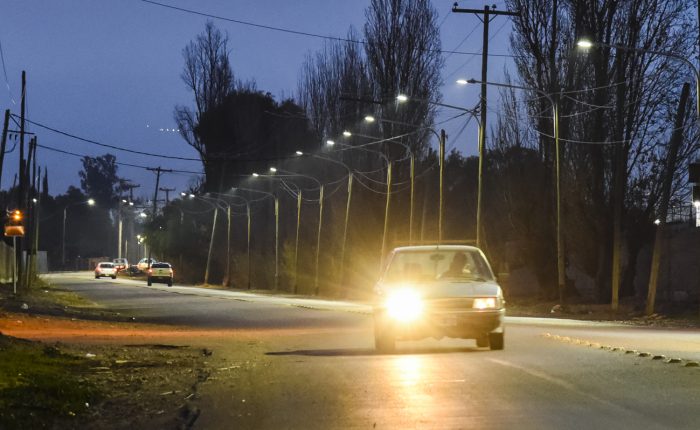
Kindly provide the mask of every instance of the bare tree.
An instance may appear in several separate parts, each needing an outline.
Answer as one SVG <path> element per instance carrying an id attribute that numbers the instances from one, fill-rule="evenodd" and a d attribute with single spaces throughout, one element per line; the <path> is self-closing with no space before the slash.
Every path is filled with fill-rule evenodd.
<path id="1" fill-rule="evenodd" d="M 437 23 L 437 13 L 428 0 L 372 0 L 366 12 L 366 22 L 364 28 L 365 46 L 369 75 L 375 85 L 374 90 L 375 96 L 381 100 L 393 101 L 399 93 L 406 94 L 416 100 L 427 100 L 428 102 L 413 102 L 407 106 L 399 106 L 389 103 L 382 106 L 379 113 L 383 118 L 409 124 L 412 126 L 392 124 L 383 127 L 384 138 L 401 134 L 432 125 L 436 105 L 430 103 L 440 101 L 441 69 L 444 61 L 440 52 L 441 46 L 439 30 Z M 409 141 L 415 152 L 423 152 L 426 148 L 426 137 L 430 135 L 426 132 L 418 135 Z"/>
<path id="2" fill-rule="evenodd" d="M 204 161 L 206 155 L 204 146 L 195 131 L 203 114 L 221 104 L 227 95 L 234 89 L 234 77 L 230 64 L 227 46 L 229 37 L 216 28 L 212 22 L 208 21 L 203 32 L 187 45 L 183 50 L 183 55 L 185 63 L 181 77 L 185 84 L 193 93 L 195 105 L 194 110 L 185 106 L 175 106 L 174 118 L 182 136 L 188 144 L 197 150 Z"/>
<path id="3" fill-rule="evenodd" d="M 567 255 L 596 278 L 601 300 L 608 299 L 612 268 L 618 263 L 620 254 L 613 254 L 613 233 L 616 229 L 630 238 L 645 230 L 640 224 L 639 213 L 651 217 L 657 204 L 661 175 L 676 172 L 663 172 L 664 145 L 673 127 L 671 118 L 682 82 L 688 79 L 690 71 L 663 56 L 631 50 L 596 48 L 586 54 L 577 52 L 575 42 L 583 36 L 607 44 L 617 44 L 639 49 L 659 51 L 689 57 L 696 39 L 687 35 L 698 32 L 686 14 L 692 2 L 685 0 L 662 1 L 658 0 L 576 0 L 560 1 L 558 9 L 552 0 L 510 0 L 508 7 L 522 12 L 515 23 L 511 42 L 520 79 L 523 85 L 552 93 L 559 101 L 563 172 L 564 209 L 570 221 L 564 224 L 567 242 L 571 244 Z M 546 167 L 552 165 L 551 118 L 545 114 L 547 106 L 534 94 L 528 94 L 530 122 L 541 135 L 539 144 Z M 640 242 L 635 240 L 633 250 L 628 239 L 628 260 L 624 276 L 630 286 Z M 689 144 L 687 139 L 680 153 L 685 153 Z M 557 31 L 551 31 L 553 22 L 557 22 Z"/>

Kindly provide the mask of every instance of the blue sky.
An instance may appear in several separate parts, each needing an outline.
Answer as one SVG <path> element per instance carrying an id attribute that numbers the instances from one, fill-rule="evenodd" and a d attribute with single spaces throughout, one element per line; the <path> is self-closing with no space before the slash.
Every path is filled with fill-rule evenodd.
<path id="1" fill-rule="evenodd" d="M 191 97 L 180 78 L 182 67 L 182 48 L 203 30 L 207 18 L 163 8 L 136 0 L 0 0 L 0 38 L 5 68 L 0 71 L 0 109 L 20 113 L 21 70 L 27 70 L 27 118 L 66 132 L 103 143 L 155 153 L 197 158 L 196 153 L 175 132 L 159 131 L 173 128 L 172 112 L 176 104 L 191 104 Z M 320 49 L 323 39 L 288 34 L 214 20 L 215 25 L 229 34 L 232 66 L 238 79 L 256 81 L 259 89 L 270 92 L 279 99 L 295 95 L 299 70 L 306 54 Z M 168 4 L 219 16 L 342 38 L 351 24 L 361 30 L 368 0 L 347 1 L 327 0 L 278 1 L 202 0 L 160 0 Z M 453 1 L 434 0 L 433 4 L 439 13 L 443 50 L 480 52 L 482 41 L 482 23 L 475 15 L 450 13 Z M 157 159 L 98 147 L 30 125 L 29 130 L 37 133 L 39 143 L 79 154 L 96 155 L 113 152 L 119 162 L 184 170 L 200 171 L 198 162 Z M 478 102 L 478 88 L 469 89 L 453 84 L 458 77 L 480 77 L 481 57 L 455 54 L 446 59 L 443 94 L 445 103 L 471 107 Z M 71 185 L 79 185 L 80 159 L 39 148 L 38 163 L 48 167 L 52 194 L 62 193 Z M 475 153 L 476 128 L 469 126 L 459 135 L 463 122 L 453 121 L 444 125 L 449 137 L 448 144 L 467 154 Z M 507 54 L 510 24 L 505 17 L 497 17 L 491 24 L 490 54 Z M 121 166 L 120 175 L 142 185 L 138 194 L 151 195 L 155 176 L 141 169 Z M 10 186 L 17 167 L 18 154 L 16 150 L 6 155 L 1 186 L 5 189 Z M 506 57 L 493 56 L 489 61 L 489 80 L 502 82 L 503 70 L 512 62 Z M 185 188 L 192 175 L 170 174 L 160 179 L 163 187 Z M 484 2 L 460 1 L 460 7 L 483 8 Z M 490 107 L 496 107 L 496 90 L 490 90 Z M 503 1 L 488 2 L 504 9 Z M 490 114 L 489 123 L 493 124 L 494 115 Z"/>

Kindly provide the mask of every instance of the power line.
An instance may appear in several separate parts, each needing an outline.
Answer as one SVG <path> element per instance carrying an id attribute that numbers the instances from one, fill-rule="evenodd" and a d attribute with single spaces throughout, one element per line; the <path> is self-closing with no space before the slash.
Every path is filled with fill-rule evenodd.
<path id="1" fill-rule="evenodd" d="M 103 143 L 90 139 L 85 138 L 66 132 L 59 130 L 29 119 L 25 118 L 25 121 L 58 134 L 95 145 L 112 149 L 142 155 L 159 158 L 172 159 L 184 161 L 194 161 L 201 162 L 202 160 L 198 158 L 193 158 L 173 156 L 145 152 L 136 150 Z"/>
<path id="2" fill-rule="evenodd" d="M 5 63 L 4 54 L 1 41 L 0 42 L 0 59 L 2 63 L 2 66 L 6 85 L 8 93 L 13 104 L 16 105 L 16 102 L 12 93 L 10 86 L 7 72 Z"/>
<path id="3" fill-rule="evenodd" d="M 37 143 L 37 147 L 51 151 L 81 158 L 90 157 L 89 155 L 85 154 L 80 154 L 68 151 Z M 149 167 L 145 166 L 133 164 L 122 162 L 115 161 L 115 164 L 123 166 L 142 169 L 147 170 Z M 198 175 L 203 175 L 203 172 L 199 172 L 183 170 L 179 170 L 171 169 L 173 173 L 182 173 Z"/>
<path id="4" fill-rule="evenodd" d="M 340 37 L 323 35 L 309 32 L 262 24 L 236 19 L 230 18 L 189 9 L 174 6 L 149 0 L 141 0 L 142 2 L 161 7 L 196 15 L 233 23 L 257 28 L 308 37 L 312 37 L 322 39 L 366 45 L 368 43 L 363 40 L 357 40 Z M 426 50 L 426 52 L 436 52 L 444 54 L 475 55 L 482 55 L 477 52 L 454 51 L 438 50 Z M 489 54 L 495 57 L 516 57 L 515 55 L 507 54 Z"/>

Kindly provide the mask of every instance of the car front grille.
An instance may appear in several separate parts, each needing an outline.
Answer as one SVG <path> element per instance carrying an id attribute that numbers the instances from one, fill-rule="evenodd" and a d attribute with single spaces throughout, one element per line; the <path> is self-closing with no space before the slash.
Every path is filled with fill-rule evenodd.
<path id="1" fill-rule="evenodd" d="M 426 301 L 426 306 L 430 311 L 437 312 L 453 311 L 464 310 L 472 310 L 474 298 L 444 298 L 442 299 L 434 299 Z"/>

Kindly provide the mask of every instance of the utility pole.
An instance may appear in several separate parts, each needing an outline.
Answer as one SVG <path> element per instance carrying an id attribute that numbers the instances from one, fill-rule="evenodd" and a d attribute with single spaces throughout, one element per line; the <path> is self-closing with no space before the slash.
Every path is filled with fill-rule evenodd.
<path id="1" fill-rule="evenodd" d="M 485 144 L 487 113 L 487 81 L 489 29 L 489 24 L 492 19 L 491 16 L 519 16 L 519 12 L 503 11 L 498 11 L 488 6 L 484 6 L 484 10 L 474 9 L 463 9 L 458 7 L 456 2 L 452 9 L 452 13 L 469 13 L 474 14 L 483 22 L 482 72 L 481 78 L 480 115 L 480 128 L 478 148 L 479 160 L 479 170 L 482 169 Z M 479 175 L 477 195 L 476 234 L 476 241 L 477 247 L 482 247 L 482 228 L 481 224 L 482 214 L 482 195 L 483 183 L 481 175 Z"/>
<path id="2" fill-rule="evenodd" d="M 157 201 L 159 186 L 160 177 L 161 173 L 173 172 L 171 169 L 162 169 L 160 166 L 156 168 L 146 168 L 148 170 L 156 172 L 156 181 L 153 201 L 152 222 L 153 224 L 156 216 L 157 206 Z M 148 246 L 148 257 L 147 255 L 148 269 L 152 268 L 151 267 L 151 258 L 152 246 Z"/>
<path id="3" fill-rule="evenodd" d="M 10 114 L 10 110 L 8 108 L 5 112 L 4 122 L 3 129 L 0 141 L 0 182 L 2 178 L 2 171 L 4 160 L 4 156 L 6 148 L 7 137 L 9 125 Z"/>
<path id="4" fill-rule="evenodd" d="M 162 187 L 164 188 L 159 188 L 159 190 L 165 192 L 166 196 L 165 203 L 166 201 L 166 205 L 169 204 L 169 193 L 176 190 L 174 189 L 176 188 L 170 188 Z"/>
<path id="5" fill-rule="evenodd" d="M 20 130 L 19 161 L 17 199 L 17 209 L 24 212 L 24 189 L 25 173 L 24 150 L 25 121 L 26 89 L 26 72 L 22 70 L 21 87 L 22 88 L 21 95 Z M 15 249 L 16 257 L 19 262 L 17 273 L 17 279 L 21 281 L 23 272 L 22 261 L 22 249 L 24 241 L 20 238 Z"/>
<path id="6" fill-rule="evenodd" d="M 683 126 L 685 115 L 685 109 L 690 90 L 689 84 L 685 83 L 682 89 L 674 128 L 669 145 L 668 153 L 666 159 L 665 174 L 663 178 L 662 189 L 659 212 L 659 223 L 656 230 L 650 273 L 648 288 L 648 293 L 645 314 L 648 316 L 654 313 L 658 277 L 660 269 L 661 251 L 662 244 L 665 228 L 673 178 L 673 173 L 676 163 L 679 148 L 683 139 Z"/>
<path id="7" fill-rule="evenodd" d="M 127 234 L 127 238 L 125 241 L 125 249 L 124 256 L 128 261 L 129 251 L 128 253 L 129 248 L 128 246 L 129 240 L 133 240 L 134 230 L 133 232 L 134 223 L 132 218 L 129 223 L 128 233 Z M 141 187 L 139 185 L 130 183 L 126 183 L 123 187 L 129 190 L 129 199 L 130 205 L 133 201 L 133 189 Z M 138 250 L 138 243 L 136 247 L 132 246 L 132 249 Z M 137 261 L 138 259 L 138 253 L 137 255 Z"/>

